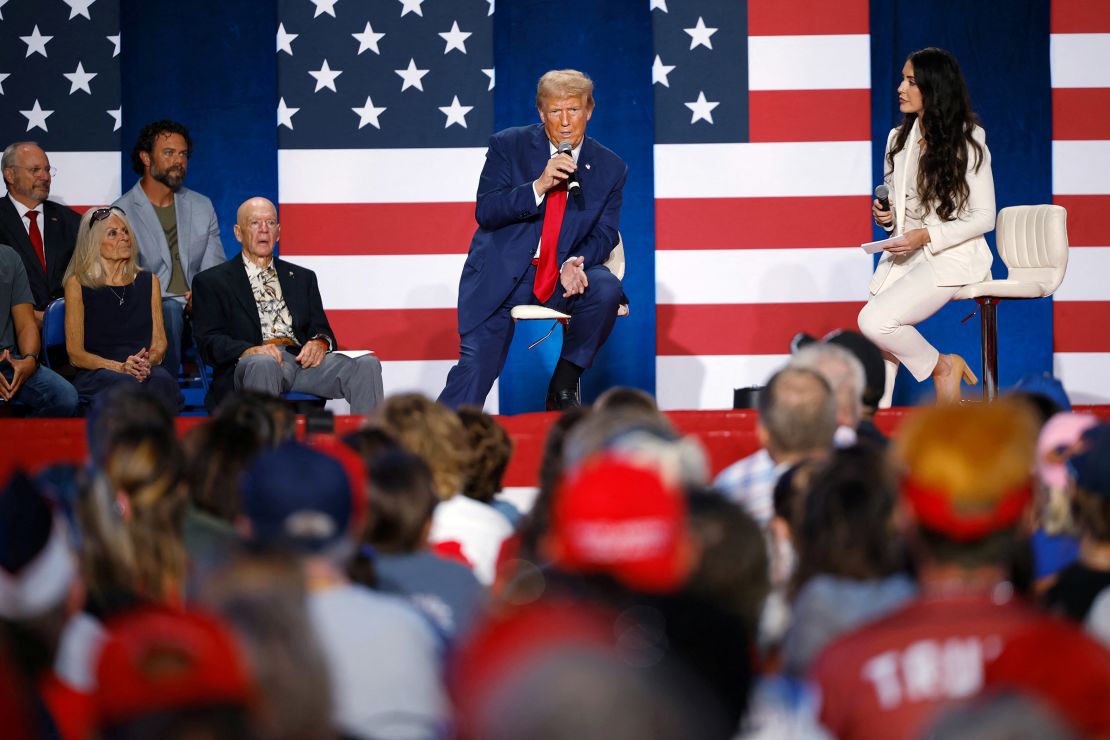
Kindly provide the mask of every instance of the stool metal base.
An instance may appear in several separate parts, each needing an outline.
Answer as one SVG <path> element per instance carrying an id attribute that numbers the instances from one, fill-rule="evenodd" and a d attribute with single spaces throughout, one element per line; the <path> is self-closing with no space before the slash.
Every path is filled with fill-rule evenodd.
<path id="1" fill-rule="evenodd" d="M 997 306 L 1001 299 L 990 296 L 983 296 L 975 299 L 979 306 L 981 321 L 981 341 L 983 400 L 987 402 L 994 401 L 998 394 L 998 346 L 997 323 Z"/>

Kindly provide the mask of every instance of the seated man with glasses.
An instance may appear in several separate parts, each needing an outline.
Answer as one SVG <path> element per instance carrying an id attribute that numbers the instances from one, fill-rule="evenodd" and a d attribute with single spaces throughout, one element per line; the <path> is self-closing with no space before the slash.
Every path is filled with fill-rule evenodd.
<path id="1" fill-rule="evenodd" d="M 243 246 L 241 256 L 199 273 L 193 280 L 193 325 L 202 359 L 214 367 L 214 377 L 206 403 L 210 410 L 233 388 L 257 390 L 274 395 L 287 391 L 310 393 L 327 398 L 346 398 L 353 414 L 367 414 L 383 397 L 381 365 L 377 358 L 368 354 L 356 359 L 333 352 L 338 346 L 326 316 L 315 272 L 275 257 L 274 251 L 281 235 L 275 205 L 265 198 L 255 197 L 240 205 L 233 233 Z"/>
<path id="2" fill-rule="evenodd" d="M 63 278 L 75 246 L 80 216 L 70 208 L 48 200 L 53 176 L 57 174 L 43 149 L 33 142 L 25 141 L 10 144 L 4 151 L 0 163 L 8 196 L 0 199 L 0 244 L 6 244 L 15 250 L 23 262 L 33 299 L 34 319 L 41 328 L 44 309 L 51 300 L 63 296 Z"/>

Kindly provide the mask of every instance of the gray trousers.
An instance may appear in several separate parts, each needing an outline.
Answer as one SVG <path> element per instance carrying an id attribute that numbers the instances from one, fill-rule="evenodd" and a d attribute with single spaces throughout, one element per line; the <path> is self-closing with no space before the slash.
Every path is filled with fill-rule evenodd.
<path id="1" fill-rule="evenodd" d="M 384 396 L 381 364 L 376 356 L 366 355 L 353 359 L 342 354 L 327 353 L 321 364 L 313 368 L 302 368 L 291 354 L 285 353 L 284 363 L 280 364 L 269 355 L 251 355 L 239 360 L 234 372 L 235 389 L 250 389 L 277 396 L 286 391 L 309 393 L 330 399 L 345 398 L 350 405 L 352 414 L 367 414 L 381 402 Z"/>

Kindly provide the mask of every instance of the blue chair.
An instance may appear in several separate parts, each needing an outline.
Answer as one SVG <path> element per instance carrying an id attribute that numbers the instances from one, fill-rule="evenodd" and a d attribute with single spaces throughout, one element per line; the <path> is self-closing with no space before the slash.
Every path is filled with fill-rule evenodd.
<path id="1" fill-rule="evenodd" d="M 60 347 L 64 347 L 66 342 L 65 335 L 65 305 L 64 298 L 59 298 L 50 302 L 44 312 L 41 342 L 41 356 L 45 365 L 52 368 L 50 356 L 50 349 Z"/>

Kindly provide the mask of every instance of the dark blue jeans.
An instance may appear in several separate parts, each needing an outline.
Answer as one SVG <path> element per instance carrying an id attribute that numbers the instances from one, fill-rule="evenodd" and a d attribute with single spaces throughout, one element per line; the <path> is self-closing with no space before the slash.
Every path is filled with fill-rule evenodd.
<path id="1" fill-rule="evenodd" d="M 70 383 L 49 368 L 40 366 L 21 386 L 13 400 L 23 404 L 30 408 L 32 417 L 71 417 L 75 415 L 78 404 L 78 393 Z M 0 362 L 0 372 L 10 381 L 13 375 L 14 369 L 8 361 Z"/>

